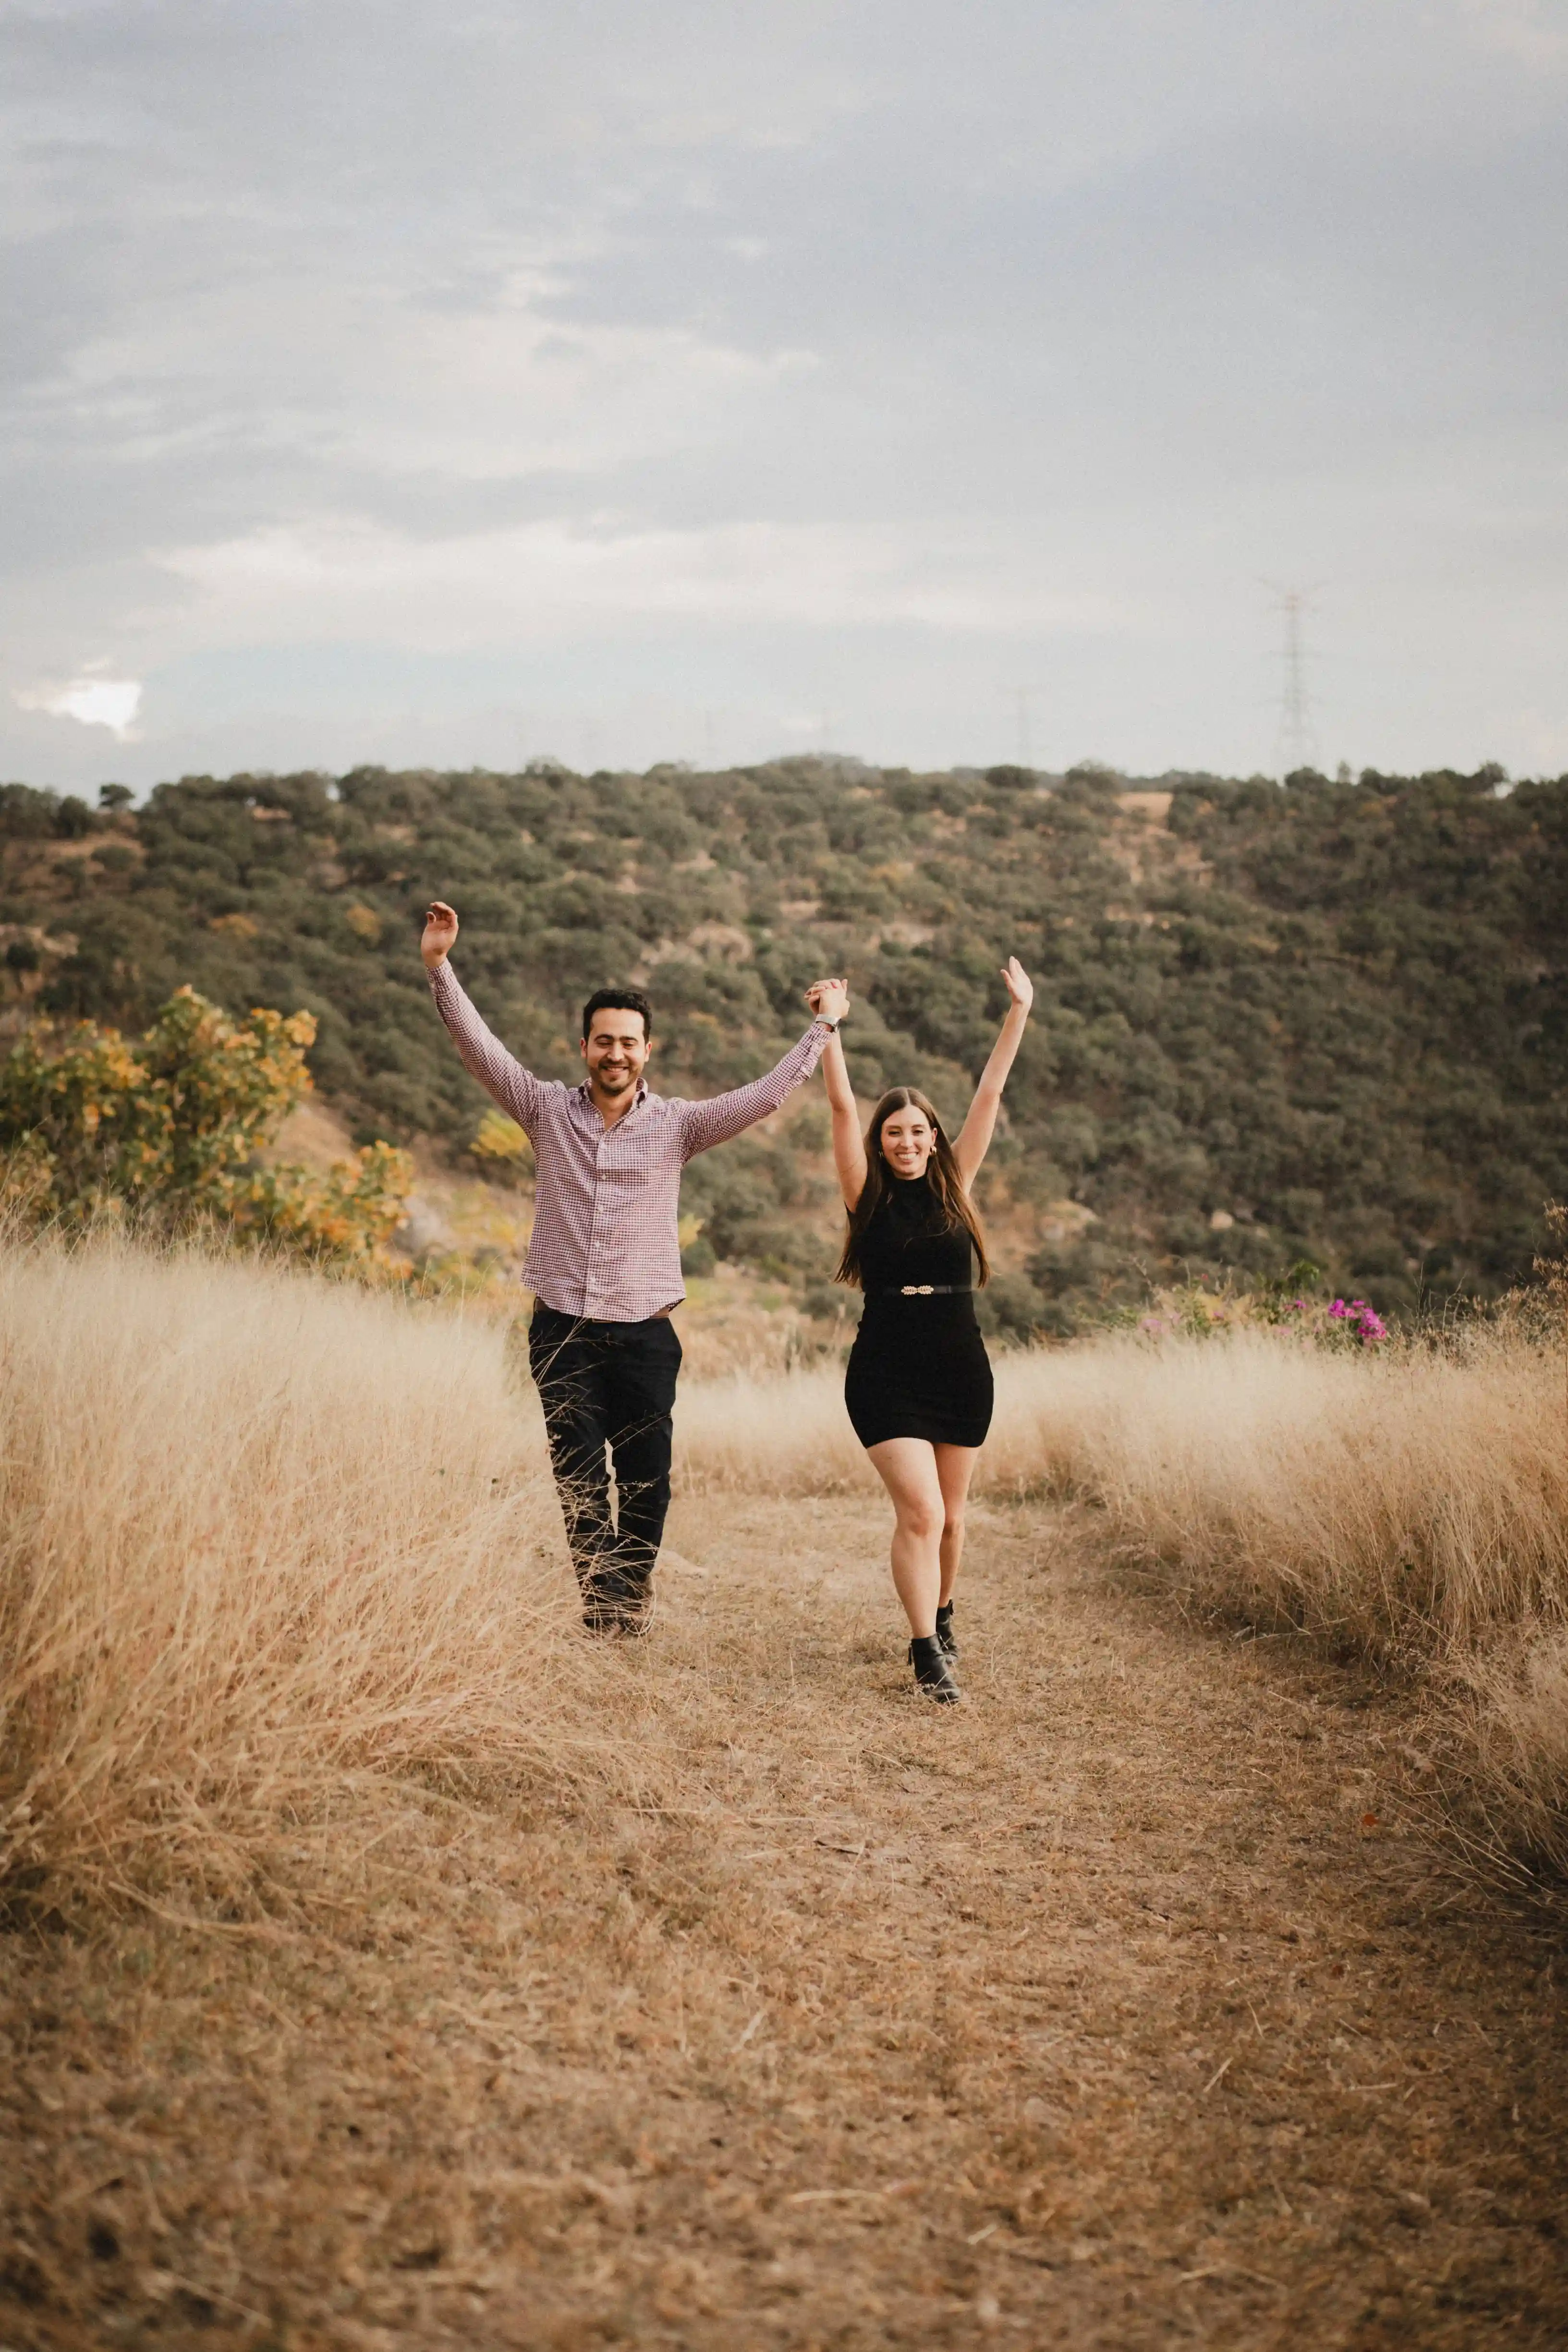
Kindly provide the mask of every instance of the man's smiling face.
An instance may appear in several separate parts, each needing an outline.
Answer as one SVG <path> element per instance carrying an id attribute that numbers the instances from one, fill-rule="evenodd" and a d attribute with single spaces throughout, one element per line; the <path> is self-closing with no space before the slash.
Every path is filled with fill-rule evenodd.
<path id="1" fill-rule="evenodd" d="M 644 1032 L 642 1013 L 626 1008 L 606 1007 L 594 1012 L 588 1036 L 583 1041 L 582 1052 L 595 1092 L 609 1099 L 619 1099 L 636 1088 L 652 1048 Z"/>

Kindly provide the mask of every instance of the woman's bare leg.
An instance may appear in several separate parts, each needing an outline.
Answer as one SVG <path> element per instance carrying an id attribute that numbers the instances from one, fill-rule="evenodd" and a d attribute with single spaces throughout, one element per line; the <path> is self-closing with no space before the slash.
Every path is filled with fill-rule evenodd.
<path id="1" fill-rule="evenodd" d="M 915 1638 L 932 1639 L 942 1577 L 941 1544 L 945 1515 L 942 1489 L 937 1472 L 936 1451 L 927 1441 L 895 1437 L 866 1449 L 893 1501 L 897 1520 L 890 1551 L 893 1582 Z"/>
<path id="2" fill-rule="evenodd" d="M 980 1449 L 939 1443 L 932 1449 L 943 1507 L 944 1520 L 940 1545 L 940 1606 L 951 1601 L 963 1548 L 967 1494 Z"/>

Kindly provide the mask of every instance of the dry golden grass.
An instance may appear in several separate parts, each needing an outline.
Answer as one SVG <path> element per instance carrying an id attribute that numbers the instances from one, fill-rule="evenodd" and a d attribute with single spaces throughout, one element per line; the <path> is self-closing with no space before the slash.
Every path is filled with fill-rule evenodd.
<path id="1" fill-rule="evenodd" d="M 535 1431 L 506 1390 L 500 1330 L 258 1266 L 42 1247 L 9 1250 L 0 1263 L 0 1874 L 12 1885 L 168 1887 L 192 1875 L 247 1903 L 268 1900 L 323 1838 L 342 1848 L 344 1807 L 416 1769 L 435 1785 L 482 1772 L 595 1769 L 597 1743 L 574 1709 L 569 1598 L 541 1564 L 536 1539 L 554 1517 Z"/>
<path id="2" fill-rule="evenodd" d="M 969 1705 L 939 1714 L 907 1695 L 879 1498 L 681 1499 L 648 1643 L 599 1654 L 595 1702 L 620 1724 L 641 1715 L 647 1779 L 637 1804 L 588 1779 L 554 1795 L 534 1780 L 414 1820 L 404 1849 L 348 1875 L 353 1904 L 258 1935 L 196 1935 L 135 1914 L 0 1939 L 0 2336 L 18 2352 L 124 2343 L 268 2352 L 596 2352 L 607 2346 L 798 2352 L 1009 2344 L 1084 2352 L 1157 2352 L 1187 2342 L 1251 2352 L 1465 2352 L 1491 2340 L 1554 2352 L 1568 2325 L 1560 2123 L 1568 2064 L 1550 1936 L 1433 1871 L 1398 1708 L 1299 1647 L 1226 1642 L 1104 1583 L 1077 1514 L 1041 1503 L 979 1508 L 962 1608 Z"/>
<path id="3" fill-rule="evenodd" d="M 1213 1601 L 1260 1595 L 1234 1566 L 1200 1583 L 1199 1516 L 1230 1496 L 1215 1542 L 1264 1551 L 1225 1460 L 1331 1461 L 1332 1431 L 1411 1406 L 1384 1370 L 1288 1362 L 1262 1407 L 1268 1365 L 1104 1349 L 1006 1360 L 961 1608 L 969 1705 L 949 1714 L 913 1700 L 885 1567 L 886 1507 L 844 1430 L 835 1375 L 688 1386 L 680 1402 L 681 1483 L 647 1643 L 595 1646 L 580 1635 L 534 1412 L 510 1390 L 500 1328 L 249 1267 L 38 1249 L 0 1267 L 5 1426 L 4 1796 L 11 1857 L 0 1984 L 0 2340 L 22 2352 L 116 2341 L 311 2352 L 508 2347 L 857 2347 L 1001 2341 L 1153 2352 L 1179 2339 L 1245 2347 L 1554 2346 L 1568 2322 L 1556 2134 L 1567 2075 L 1544 1932 L 1443 1872 L 1426 1840 L 1410 1712 L 1299 1644 L 1224 1642 L 1103 1577 L 1106 1530 Z M 1482 1646 L 1474 1609 L 1443 1640 L 1502 1673 L 1518 1750 L 1545 1754 L 1529 1671 Z M 1205 1398 L 1226 1424 L 1205 1466 Z"/>
<path id="4" fill-rule="evenodd" d="M 37 1246 L 0 1258 L 0 1700 L 5 1727 L 0 1875 L 168 1888 L 193 1870 L 238 1900 L 268 1902 L 324 1836 L 340 1846 L 342 1807 L 495 1773 L 596 1774 L 624 1787 L 658 1767 L 640 1697 L 626 1710 L 599 1693 L 607 1666 L 575 1637 L 571 1587 L 541 1552 L 556 1528 L 535 1407 L 517 1395 L 516 1355 L 493 1315 L 434 1310 L 253 1265 Z M 1078 1496 L 1098 1504 L 1115 1548 L 1200 1606 L 1321 1637 L 1380 1666 L 1418 1667 L 1449 1708 L 1499 1842 L 1568 1863 L 1568 1444 L 1560 1363 L 1536 1347 L 1480 1338 L 1463 1353 L 1334 1358 L 1245 1330 L 1226 1340 L 1147 1346 L 1126 1340 L 999 1359 L 997 1414 L 975 1491 L 993 1499 Z M 714 1497 L 878 1495 L 844 1413 L 837 1363 L 787 1374 L 688 1381 L 678 1417 L 678 1486 Z"/>
<path id="5" fill-rule="evenodd" d="M 1528 1347 L 1481 1339 L 1460 1355 L 1399 1350 L 1385 1358 L 1320 1355 L 1258 1332 L 1223 1342 L 1093 1350 L 1077 1359 L 1040 1397 L 1036 1442 L 1075 1484 L 1103 1499 L 1126 1537 L 1202 1600 L 1331 1635 L 1376 1659 L 1467 1654 L 1501 1630 L 1568 1616 L 1568 1431 L 1562 1364 Z"/>

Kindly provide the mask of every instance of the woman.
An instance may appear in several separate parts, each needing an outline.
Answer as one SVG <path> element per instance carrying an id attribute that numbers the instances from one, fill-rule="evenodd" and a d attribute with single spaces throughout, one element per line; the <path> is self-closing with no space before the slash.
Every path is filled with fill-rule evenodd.
<path id="1" fill-rule="evenodd" d="M 984 1285 L 990 1269 L 970 1190 L 992 1139 L 1004 1087 L 1026 1024 L 1034 990 L 1014 957 L 1003 970 L 1010 1007 L 961 1131 L 951 1144 L 931 1103 L 915 1088 L 897 1087 L 880 1097 L 863 1139 L 837 1028 L 822 1060 L 831 1109 L 835 1160 L 850 1225 L 837 1279 L 863 1288 L 866 1305 L 846 1375 L 846 1402 L 853 1426 L 894 1502 L 891 1573 L 913 1637 L 910 1653 L 919 1690 L 942 1704 L 958 1700 L 952 1594 L 962 1554 L 966 1492 L 993 1412 L 993 1377 L 973 1307 L 973 1272 Z"/>

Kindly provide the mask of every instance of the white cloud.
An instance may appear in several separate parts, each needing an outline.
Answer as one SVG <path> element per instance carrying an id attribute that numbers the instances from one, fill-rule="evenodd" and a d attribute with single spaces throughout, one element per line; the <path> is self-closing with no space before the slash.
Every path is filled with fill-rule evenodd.
<path id="1" fill-rule="evenodd" d="M 689 329 L 563 321 L 549 310 L 562 283 L 537 269 L 510 268 L 468 308 L 445 305 L 438 277 L 398 289 L 334 278 L 328 259 L 142 300 L 132 320 L 76 349 L 57 394 L 78 424 L 131 462 L 210 457 L 216 444 L 242 440 L 269 459 L 450 486 L 653 463 L 751 429 L 821 366 L 810 350 L 784 347 L 756 352 Z"/>
<path id="2" fill-rule="evenodd" d="M 14 699 L 20 709 L 73 719 L 84 725 L 107 727 L 121 740 L 129 740 L 142 698 L 142 688 L 140 681 L 102 677 L 80 677 L 60 687 L 45 687 L 15 692 Z"/>
<path id="3" fill-rule="evenodd" d="M 1499 50 L 1532 68 L 1568 64 L 1568 30 L 1562 22 L 1560 8 L 1543 6 L 1541 0 L 1461 0 L 1462 14 L 1484 46 Z"/>
<path id="4" fill-rule="evenodd" d="M 1126 625 L 1132 607 L 1083 583 L 1058 584 L 987 535 L 968 544 L 961 533 L 941 542 L 882 526 L 735 522 L 699 530 L 642 529 L 547 520 L 498 530 L 420 539 L 375 524 L 347 520 L 304 529 L 271 528 L 222 544 L 189 547 L 165 558 L 169 569 L 199 593 L 186 624 L 200 644 L 388 638 L 425 653 L 556 638 L 589 623 L 623 623 L 642 617 L 861 627 L 904 623 L 963 633 L 1064 627 L 1098 633 Z"/>

